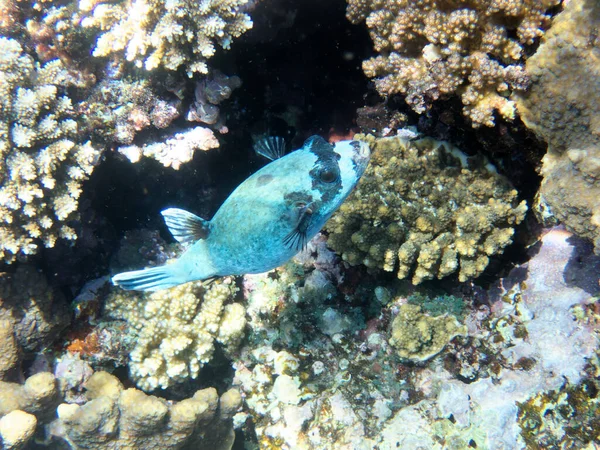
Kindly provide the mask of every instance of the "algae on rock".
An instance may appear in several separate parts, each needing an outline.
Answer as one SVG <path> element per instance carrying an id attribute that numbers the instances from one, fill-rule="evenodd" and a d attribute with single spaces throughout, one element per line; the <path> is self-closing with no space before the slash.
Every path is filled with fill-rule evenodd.
<path id="1" fill-rule="evenodd" d="M 512 240 L 514 229 L 524 218 L 527 208 L 526 201 L 519 202 L 517 192 L 506 178 L 496 172 L 495 168 L 481 158 L 470 158 L 451 144 L 427 138 L 411 141 L 397 137 L 378 139 L 357 135 L 356 138 L 369 140 L 373 151 L 370 165 L 354 192 L 325 226 L 330 235 L 327 243 L 351 264 L 365 264 L 368 268 L 395 271 L 400 279 L 410 277 L 415 285 L 432 278 L 442 278 L 457 271 L 460 281 L 474 278 L 481 274 L 489 262 L 489 257 L 501 253 Z"/>

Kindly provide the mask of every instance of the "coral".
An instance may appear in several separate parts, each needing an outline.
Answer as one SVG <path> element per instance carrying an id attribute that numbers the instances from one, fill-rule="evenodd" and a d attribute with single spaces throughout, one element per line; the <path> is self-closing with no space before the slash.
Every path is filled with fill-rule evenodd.
<path id="1" fill-rule="evenodd" d="M 571 230 L 595 243 L 596 251 L 600 254 L 600 147 L 600 68 L 597 62 L 600 55 L 600 39 L 597 31 L 600 24 L 600 5 L 594 0 L 575 0 L 567 3 L 563 12 L 558 15 L 537 52 L 528 59 L 526 68 L 532 79 L 531 89 L 527 93 L 517 97 L 518 110 L 524 122 L 548 143 L 548 152 L 543 159 L 542 175 L 543 179 L 539 194 L 539 203 L 549 208 L 551 213 Z"/>
<path id="2" fill-rule="evenodd" d="M 238 37 L 252 27 L 250 16 L 243 11 L 249 0 L 226 0 L 222 1 L 204 0 L 198 2 L 191 0 L 178 0 L 166 2 L 162 0 L 123 0 L 111 3 L 95 0 L 80 2 L 80 9 L 89 15 L 81 21 L 83 27 L 98 27 L 102 32 L 93 51 L 94 56 L 106 56 L 117 53 L 123 53 L 126 59 L 148 70 L 163 67 L 169 70 L 176 70 L 183 65 L 190 77 L 195 73 L 208 73 L 207 60 L 215 54 L 217 44 L 227 50 L 232 40 Z"/>
<path id="3" fill-rule="evenodd" d="M 157 448 L 163 449 L 230 450 L 234 440 L 231 418 L 238 408 L 241 401 L 240 394 L 233 390 L 227 391 L 219 398 L 215 389 L 211 388 L 197 391 L 191 398 L 174 403 L 150 396 L 134 388 L 125 389 L 117 378 L 105 372 L 96 372 L 87 382 L 87 402 L 82 405 L 64 403 L 57 408 L 58 420 L 53 425 L 53 435 L 62 437 L 74 448 L 100 449 Z"/>
<path id="4" fill-rule="evenodd" d="M 0 417 L 16 410 L 20 410 L 35 415 L 39 418 L 49 413 L 58 403 L 59 396 L 57 384 L 53 375 L 48 372 L 40 372 L 28 378 L 23 386 L 17 383 L 6 382 L 0 381 Z"/>
<path id="5" fill-rule="evenodd" d="M 16 450 L 24 448 L 34 434 L 37 424 L 37 420 L 35 416 L 20 410 L 14 410 L 0 419 L 0 444 L 4 450 Z"/>
<path id="6" fill-rule="evenodd" d="M 457 2 L 446 0 L 426 0 L 415 2 L 396 0 L 385 2 L 378 0 L 348 0 L 347 18 L 354 23 L 366 21 L 375 49 L 381 55 L 364 61 L 363 68 L 367 76 L 374 78 L 377 89 L 384 96 L 400 93 L 405 95 L 407 103 L 418 113 L 423 113 L 434 100 L 453 94 L 461 95 L 464 114 L 470 118 L 474 127 L 482 125 L 494 126 L 494 111 L 507 120 L 513 120 L 515 111 L 514 102 L 507 98 L 511 91 L 521 91 L 527 88 L 527 78 L 522 66 L 524 58 L 524 45 L 532 44 L 549 24 L 551 18 L 545 12 L 561 0 L 524 1 L 472 0 Z"/>
<path id="7" fill-rule="evenodd" d="M 218 148 L 220 144 L 211 130 L 202 126 L 198 126 L 176 134 L 162 142 L 145 144 L 141 147 L 134 145 L 124 147 L 120 147 L 118 151 L 124 155 L 132 162 L 137 162 L 143 156 L 154 158 L 166 167 L 171 167 L 176 170 L 184 163 L 191 161 L 196 150 L 206 151 L 214 148 Z"/>
<path id="8" fill-rule="evenodd" d="M 11 371 L 15 369 L 19 362 L 19 353 L 17 344 L 12 329 L 12 321 L 5 319 L 0 319 L 0 380 L 4 380 Z"/>
<path id="9" fill-rule="evenodd" d="M 13 332 L 17 345 L 25 352 L 32 352 L 41 350 L 52 343 L 56 337 L 70 322 L 71 313 L 61 293 L 51 288 L 48 284 L 44 275 L 31 266 L 20 265 L 13 274 L 4 273 L 0 274 L 0 321 L 6 321 L 11 325 L 7 328 Z M 9 351 L 6 347 L 2 351 Z"/>
<path id="10" fill-rule="evenodd" d="M 79 104 L 78 110 L 85 118 L 85 124 L 90 133 L 94 133 L 108 143 L 129 144 L 133 142 L 135 134 L 151 126 L 160 129 L 167 128 L 175 118 L 179 117 L 179 110 L 180 101 L 176 99 L 169 101 L 160 98 L 147 80 L 132 81 L 125 79 L 108 79 L 96 84 L 84 101 Z"/>
<path id="11" fill-rule="evenodd" d="M 74 218 L 83 181 L 89 176 L 98 160 L 101 151 L 92 146 L 90 141 L 80 143 L 79 128 L 72 101 L 67 95 L 67 88 L 80 86 L 80 80 L 66 69 L 59 60 L 49 61 L 41 67 L 29 56 L 24 53 L 19 43 L 14 40 L 0 37 L 0 143 L 0 248 L 0 258 L 12 263 L 17 257 L 36 253 L 39 240 L 47 247 L 52 247 L 59 237 L 72 240 L 76 238 L 75 231 L 65 224 Z"/>
<path id="12" fill-rule="evenodd" d="M 236 289 L 230 280 L 215 282 L 208 288 L 203 288 L 200 282 L 189 283 L 171 289 L 148 294 L 121 291 L 115 288 L 106 301 L 106 318 L 126 320 L 131 329 L 129 338 L 136 342 L 130 356 L 129 368 L 131 376 L 141 389 L 148 391 L 158 388 L 166 388 L 173 384 L 197 377 L 201 367 L 211 359 L 214 349 L 214 341 L 221 343 L 226 351 L 234 351 L 243 335 L 245 326 L 245 310 L 241 305 L 234 303 L 225 304 L 234 296 Z"/>
<path id="13" fill-rule="evenodd" d="M 399 308 L 399 312 L 392 324 L 391 334 L 389 342 L 397 350 L 398 356 L 402 359 L 415 362 L 425 361 L 440 353 L 447 344 L 456 336 L 466 334 L 466 327 L 460 324 L 456 318 L 450 315 L 433 316 L 423 313 L 419 305 L 405 304 Z"/>
<path id="14" fill-rule="evenodd" d="M 399 278 L 411 277 L 414 284 L 433 278 L 442 278 L 456 271 L 461 282 L 476 277 L 488 266 L 489 257 L 499 253 L 511 242 L 515 226 L 523 220 L 527 207 L 525 201 L 519 202 L 517 193 L 506 178 L 498 174 L 490 164 L 478 158 L 469 158 L 459 150 L 447 143 L 427 138 L 413 141 L 392 137 L 378 140 L 371 144 L 373 151 L 370 165 L 353 193 L 326 225 L 326 229 L 330 234 L 328 244 L 351 264 L 364 264 L 369 268 L 396 271 Z"/>
<path id="15" fill-rule="evenodd" d="M 226 128 L 218 106 L 221 102 L 229 98 L 234 90 L 241 86 L 241 79 L 236 76 L 229 77 L 214 69 L 207 79 L 202 80 L 196 84 L 195 93 L 195 102 L 191 105 L 186 117 L 187 120 L 200 122 L 210 125 L 215 129 L 225 132 Z"/>

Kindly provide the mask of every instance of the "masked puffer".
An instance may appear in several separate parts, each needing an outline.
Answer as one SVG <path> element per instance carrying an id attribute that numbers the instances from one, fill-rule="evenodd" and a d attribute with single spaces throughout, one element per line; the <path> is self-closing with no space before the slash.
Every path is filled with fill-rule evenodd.
<path id="1" fill-rule="evenodd" d="M 273 160 L 238 186 L 222 205 L 212 219 L 208 221 L 182 209 L 170 208 L 162 211 L 166 224 L 176 240 L 190 247 L 172 263 L 159 267 L 122 273 L 111 278 L 114 284 L 128 290 L 156 291 L 192 281 L 224 276 L 266 272 L 283 264 L 301 250 L 339 207 L 354 188 L 368 165 L 370 150 L 367 143 L 359 141 L 342 141 L 331 145 L 319 136 L 313 136 L 299 149 L 283 156 L 284 141 L 279 138 L 271 138 L 256 145 L 256 152 Z"/>

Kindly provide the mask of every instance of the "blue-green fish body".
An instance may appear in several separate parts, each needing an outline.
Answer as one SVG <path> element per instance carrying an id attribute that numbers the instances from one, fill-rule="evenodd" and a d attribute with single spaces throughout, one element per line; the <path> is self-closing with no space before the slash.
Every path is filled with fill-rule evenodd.
<path id="1" fill-rule="evenodd" d="M 316 135 L 306 141 L 302 148 L 271 162 L 244 181 L 224 202 L 210 222 L 180 209 L 168 209 L 163 212 L 167 225 L 177 241 L 191 245 L 177 260 L 164 266 L 119 274 L 113 277 L 113 283 L 127 289 L 155 291 L 191 281 L 230 275 L 266 272 L 283 264 L 296 254 L 317 233 L 355 187 L 367 166 L 370 155 L 368 144 L 357 141 L 343 141 L 332 145 Z"/>

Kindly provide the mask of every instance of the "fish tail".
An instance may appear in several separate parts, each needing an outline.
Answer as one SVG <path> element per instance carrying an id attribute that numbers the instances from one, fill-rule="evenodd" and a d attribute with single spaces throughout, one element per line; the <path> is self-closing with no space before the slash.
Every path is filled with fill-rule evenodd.
<path id="1" fill-rule="evenodd" d="M 141 270 L 125 272 L 115 275 L 112 279 L 112 283 L 126 290 L 156 291 L 173 287 L 190 281 L 187 277 L 183 276 L 176 264 L 169 264 L 163 266 Z"/>

